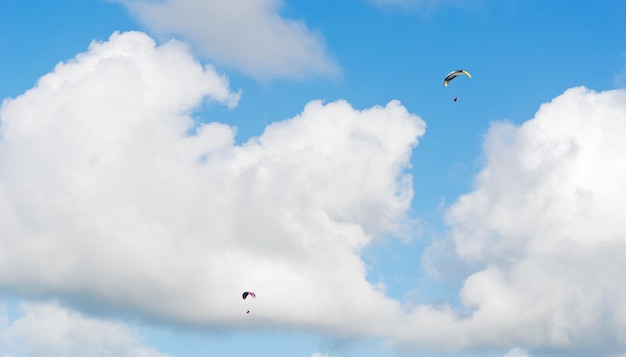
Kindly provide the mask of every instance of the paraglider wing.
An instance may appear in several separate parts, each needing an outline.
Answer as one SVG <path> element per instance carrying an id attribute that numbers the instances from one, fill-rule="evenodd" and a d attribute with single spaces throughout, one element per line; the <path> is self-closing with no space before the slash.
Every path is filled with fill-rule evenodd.
<path id="1" fill-rule="evenodd" d="M 444 86 L 448 86 L 449 82 L 453 79 L 457 77 L 462 75 L 466 75 L 470 78 L 471 78 L 471 74 L 468 71 L 464 70 L 456 70 L 451 72 L 445 77 L 443 82 Z"/>
<path id="2" fill-rule="evenodd" d="M 242 297 L 245 300 L 248 296 L 252 296 L 250 297 L 254 298 L 256 297 L 255 293 L 246 291 L 247 292 L 243 292 Z"/>

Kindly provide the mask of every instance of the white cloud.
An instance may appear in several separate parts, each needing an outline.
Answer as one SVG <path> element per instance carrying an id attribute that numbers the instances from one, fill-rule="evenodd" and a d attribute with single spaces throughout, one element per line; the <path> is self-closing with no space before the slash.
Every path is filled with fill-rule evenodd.
<path id="1" fill-rule="evenodd" d="M 518 127 L 505 123 L 494 123 L 485 140 L 486 165 L 478 177 L 474 191 L 462 197 L 450 209 L 449 215 L 456 252 L 464 260 L 483 267 L 466 279 L 460 294 L 464 307 L 473 309 L 467 318 L 449 310 L 423 306 L 416 310 L 402 340 L 408 344 L 442 346 L 446 343 L 453 349 L 518 346 L 530 349 L 546 349 L 572 355 L 606 356 L 626 348 L 626 286 L 622 284 L 626 261 L 622 258 L 626 252 L 626 226 L 622 223 L 626 208 L 626 131 L 626 91 L 593 92 L 583 88 L 574 88 L 541 107 L 534 118 Z"/>
<path id="2" fill-rule="evenodd" d="M 168 357 L 156 350 L 142 345 L 140 340 L 136 333 L 120 322 L 109 322 L 86 317 L 53 303 L 39 304 L 29 303 L 21 305 L 22 315 L 13 321 L 5 321 L 0 327 L 0 354 L 28 357 L 47 356 L 60 356 L 137 357 Z"/>
<path id="3" fill-rule="evenodd" d="M 217 0 L 167 0 L 158 2 L 147 0 L 118 0 L 124 5 L 155 33 L 180 35 L 203 55 L 219 63 L 236 69 L 248 75 L 262 79 L 280 77 L 306 77 L 314 75 L 336 75 L 340 72 L 337 64 L 326 51 L 322 36 L 316 32 L 308 29 L 304 22 L 283 18 L 279 13 L 282 0 L 231 0 L 226 2 Z"/>
<path id="4" fill-rule="evenodd" d="M 405 172 L 413 148 L 424 131 L 424 122 L 395 101 L 359 112 L 343 101 L 326 104 L 313 100 L 297 117 L 270 125 L 262 135 L 241 146 L 233 145 L 234 130 L 225 124 L 211 123 L 195 126 L 188 114 L 206 96 L 229 105 L 239 98 L 228 90 L 225 80 L 192 60 L 186 47 L 174 42 L 158 47 L 142 33 L 114 34 L 108 42 L 92 45 L 90 50 L 42 78 L 36 87 L 16 99 L 5 101 L 0 112 L 0 246 L 0 287 L 22 294 L 52 296 L 95 309 L 117 309 L 167 321 L 222 327 L 284 326 L 305 330 L 330 331 L 340 335 L 382 333 L 401 316 L 400 303 L 388 298 L 366 280 L 366 269 L 359 252 L 376 235 L 400 230 L 412 197 L 412 179 Z M 244 289 L 256 292 L 257 299 L 243 301 L 239 296 Z"/>

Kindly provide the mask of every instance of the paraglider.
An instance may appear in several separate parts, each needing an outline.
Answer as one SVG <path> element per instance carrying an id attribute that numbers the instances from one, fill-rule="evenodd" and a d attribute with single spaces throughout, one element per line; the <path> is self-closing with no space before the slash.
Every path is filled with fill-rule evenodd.
<path id="1" fill-rule="evenodd" d="M 246 291 L 242 293 L 242 299 L 245 300 L 249 297 L 256 298 L 256 294 L 254 292 Z M 250 312 L 249 308 L 246 312 L 246 314 L 249 314 Z"/>
<path id="2" fill-rule="evenodd" d="M 443 82 L 444 86 L 447 87 L 450 82 L 450 81 L 459 76 L 465 75 L 471 78 L 471 74 L 468 71 L 464 70 L 455 70 L 446 75 Z M 455 97 L 452 101 L 457 102 L 459 101 L 459 97 Z"/>

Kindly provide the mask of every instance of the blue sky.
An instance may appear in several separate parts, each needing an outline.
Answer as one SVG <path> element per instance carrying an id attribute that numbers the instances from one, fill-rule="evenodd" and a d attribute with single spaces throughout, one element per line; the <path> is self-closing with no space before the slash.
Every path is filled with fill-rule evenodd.
<path id="1" fill-rule="evenodd" d="M 0 356 L 286 356 L 324 357 L 471 356 L 626 356 L 626 290 L 623 283 L 626 230 L 622 223 L 626 176 L 626 48 L 626 3 L 615 0 L 566 2 L 525 0 L 357 0 L 333 1 L 239 0 L 230 2 L 190 0 L 142 0 L 28 1 L 6 0 L 0 3 L 0 236 Z M 460 77 L 443 87 L 443 76 L 455 69 L 469 70 L 473 78 Z M 257 299 L 242 301 L 240 293 L 254 290 Z"/>

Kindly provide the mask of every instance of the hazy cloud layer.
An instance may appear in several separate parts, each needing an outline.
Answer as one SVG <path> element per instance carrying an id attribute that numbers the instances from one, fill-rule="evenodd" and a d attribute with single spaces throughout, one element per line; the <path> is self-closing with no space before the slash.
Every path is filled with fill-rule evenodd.
<path id="1" fill-rule="evenodd" d="M 5 356 L 17 356 L 28 357 L 45 356 L 126 357 L 166 357 L 168 356 L 153 349 L 142 345 L 138 336 L 124 324 L 116 322 L 107 322 L 83 316 L 76 312 L 65 309 L 53 303 L 41 304 L 31 304 L 20 305 L 20 316 L 11 322 L 6 319 L 0 322 L 0 355 Z"/>
<path id="2" fill-rule="evenodd" d="M 474 6 L 480 3 L 483 0 L 364 0 L 371 4 L 386 9 L 398 9 L 424 12 L 428 13 L 438 9 L 444 6 L 465 7 Z"/>
<path id="3" fill-rule="evenodd" d="M 525 350 L 517 348 L 515 348 L 511 350 L 503 357 L 532 357 L 532 356 L 528 354 Z"/>
<path id="4" fill-rule="evenodd" d="M 282 0 L 232 0 L 228 1 L 210 0 L 165 0 L 161 1 L 141 0 L 117 0 L 124 5 L 155 33 L 163 35 L 178 35 L 190 42 L 199 53 L 216 62 L 260 79 L 306 77 L 321 75 L 328 76 L 337 76 L 340 71 L 334 60 L 327 52 L 322 36 L 318 33 L 308 28 L 304 22 L 285 18 L 280 15 Z"/>
<path id="5" fill-rule="evenodd" d="M 424 131 L 424 122 L 396 102 L 360 111 L 341 101 L 326 104 L 313 100 L 294 118 L 269 125 L 263 134 L 241 146 L 233 145 L 234 128 L 219 123 L 195 124 L 187 114 L 206 97 L 231 105 L 239 98 L 211 68 L 203 69 L 179 42 L 171 42 L 159 47 L 143 33 L 114 34 L 108 42 L 92 44 L 90 50 L 42 77 L 37 86 L 20 97 L 5 102 L 0 113 L 0 216 L 4 217 L 0 230 L 0 286 L 22 294 L 61 297 L 97 309 L 117 309 L 173 322 L 216 326 L 289 326 L 348 335 L 380 333 L 400 315 L 399 303 L 388 298 L 366 280 L 366 267 L 358 254 L 377 233 L 401 232 L 412 196 L 412 178 L 405 173 L 413 148 Z M 240 296 L 245 289 L 257 292 L 257 299 L 243 301 Z"/>

